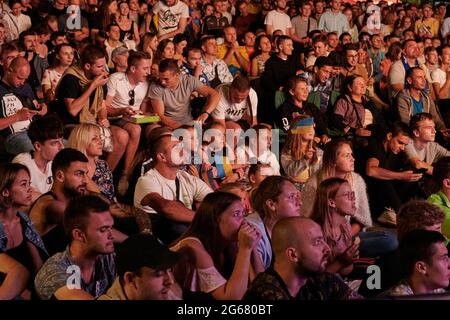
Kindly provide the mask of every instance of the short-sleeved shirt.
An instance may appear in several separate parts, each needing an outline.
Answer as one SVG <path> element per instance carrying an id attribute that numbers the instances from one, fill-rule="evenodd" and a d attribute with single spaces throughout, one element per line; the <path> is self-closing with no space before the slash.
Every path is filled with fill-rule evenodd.
<path id="1" fill-rule="evenodd" d="M 431 78 L 433 83 L 439 83 L 440 87 L 441 87 L 445 84 L 447 76 L 446 72 L 439 68 L 437 68 L 431 72 Z"/>
<path id="2" fill-rule="evenodd" d="M 379 167 L 385 169 L 393 171 L 398 171 L 403 166 L 404 162 L 404 154 L 394 154 L 390 152 L 385 151 L 382 140 L 374 140 L 368 145 L 367 155 L 367 159 L 374 158 L 379 161 Z"/>
<path id="3" fill-rule="evenodd" d="M 220 95 L 220 99 L 218 104 L 216 108 L 212 114 L 213 118 L 218 119 L 222 119 L 236 121 L 240 120 L 246 112 L 250 116 L 257 116 L 257 108 L 258 100 L 257 95 L 254 89 L 250 88 L 249 95 L 246 99 L 239 103 L 232 103 L 230 93 L 231 95 L 231 84 L 223 84 L 217 88 Z"/>
<path id="4" fill-rule="evenodd" d="M 41 300 L 50 300 L 54 295 L 57 290 L 71 284 L 75 284 L 73 278 L 75 274 L 74 270 L 78 267 L 72 260 L 70 253 L 69 246 L 65 251 L 56 254 L 47 260 L 38 273 L 34 282 L 37 294 Z M 115 253 L 110 254 L 99 255 L 96 260 L 92 277 L 92 281 L 86 284 L 80 275 L 80 288 L 96 298 L 105 293 L 109 287 L 113 284 L 116 275 L 115 262 Z"/>
<path id="5" fill-rule="evenodd" d="M 44 193 L 48 192 L 51 188 L 53 184 L 53 179 L 51 167 L 52 161 L 48 162 L 44 172 L 43 172 L 38 168 L 34 159 L 30 153 L 21 153 L 16 156 L 12 161 L 14 163 L 19 163 L 25 165 L 29 169 L 31 177 L 31 185 L 33 189 L 40 193 Z"/>
<path id="6" fill-rule="evenodd" d="M 405 147 L 405 151 L 409 159 L 418 159 L 425 162 L 430 165 L 433 164 L 443 157 L 450 156 L 450 151 L 435 142 L 429 142 L 424 149 L 420 150 L 416 148 L 413 140 Z"/>
<path id="7" fill-rule="evenodd" d="M 64 124 L 79 124 L 79 113 L 75 116 L 70 114 L 66 105 L 64 101 L 65 98 L 77 99 L 81 96 L 84 90 L 80 84 L 80 80 L 76 76 L 69 74 L 65 74 L 60 81 L 56 95 L 60 105 L 57 110 L 58 116 L 60 117 Z M 93 91 L 89 98 L 91 105 L 95 97 L 95 91 Z"/>
<path id="8" fill-rule="evenodd" d="M 177 171 L 177 178 L 179 181 L 179 199 L 176 198 L 177 193 L 176 180 L 169 180 L 164 177 L 155 169 L 151 169 L 143 176 L 139 178 L 135 188 L 134 201 L 134 206 L 143 210 L 149 213 L 155 214 L 157 212 L 154 209 L 148 206 L 142 206 L 141 203 L 142 199 L 149 193 L 156 193 L 163 197 L 164 199 L 174 201 L 179 200 L 187 209 L 192 209 L 195 201 L 201 202 L 206 195 L 212 192 L 212 189 L 204 182 L 198 178 L 191 175 L 183 171 Z"/>
<path id="9" fill-rule="evenodd" d="M 168 7 L 163 1 L 159 1 L 154 5 L 152 10 L 155 15 L 157 15 L 158 21 L 158 36 L 164 35 L 173 31 L 177 29 L 179 22 L 181 18 L 189 18 L 189 9 L 187 5 L 182 1 L 178 0 L 174 6 Z"/>
<path id="10" fill-rule="evenodd" d="M 180 79 L 179 86 L 174 90 L 167 88 L 165 88 L 156 82 L 150 85 L 148 96 L 151 99 L 163 101 L 165 112 L 164 110 L 164 115 L 171 119 L 180 123 L 183 125 L 192 125 L 193 120 L 190 105 L 190 97 L 194 91 L 198 91 L 203 84 L 195 77 L 183 74 L 179 74 Z"/>
<path id="11" fill-rule="evenodd" d="M 107 95 L 114 97 L 111 103 L 111 107 L 116 108 L 123 108 L 130 107 L 136 111 L 140 110 L 140 107 L 147 94 L 148 88 L 149 85 L 147 81 L 140 82 L 133 88 L 130 84 L 128 78 L 124 72 L 116 72 L 110 76 L 107 85 Z M 134 92 L 134 105 L 129 105 L 130 100 L 130 96 L 129 94 L 132 89 Z"/>
<path id="12" fill-rule="evenodd" d="M 310 17 L 306 21 L 304 20 L 303 19 L 301 15 L 298 15 L 291 20 L 292 26 L 294 30 L 296 35 L 301 39 L 308 36 L 309 32 L 313 30 L 316 30 L 318 26 L 317 22 L 314 18 Z"/>
<path id="13" fill-rule="evenodd" d="M 304 286 L 300 289 L 295 298 L 291 296 L 285 283 L 279 274 L 272 268 L 258 275 L 249 287 L 244 297 L 244 300 L 318 300 L 322 301 L 327 300 L 346 300 L 360 298 L 360 296 L 345 284 L 339 276 L 327 272 L 309 278 Z"/>
<path id="14" fill-rule="evenodd" d="M 288 29 L 292 28 L 292 26 L 290 18 L 287 14 L 283 12 L 278 12 L 277 10 L 273 10 L 267 13 L 265 20 L 263 24 L 272 26 L 273 30 L 273 31 L 280 30 L 282 31 L 284 35 L 289 35 L 288 33 Z"/>
<path id="15" fill-rule="evenodd" d="M 223 44 L 218 46 L 218 51 L 217 58 L 220 59 L 224 59 L 225 56 L 228 51 L 228 48 L 226 44 Z M 242 56 L 245 60 L 250 61 L 249 58 L 248 53 L 245 47 L 243 46 L 239 46 L 238 51 L 238 53 L 242 55 Z M 236 68 L 240 69 L 241 67 L 235 56 L 233 55 L 231 60 L 228 64 L 228 67 L 233 66 Z"/>

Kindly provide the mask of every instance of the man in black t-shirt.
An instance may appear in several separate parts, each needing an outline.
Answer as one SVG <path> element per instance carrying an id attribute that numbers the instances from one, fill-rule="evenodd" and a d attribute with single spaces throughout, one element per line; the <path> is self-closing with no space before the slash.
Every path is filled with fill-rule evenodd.
<path id="1" fill-rule="evenodd" d="M 411 170 L 403 171 L 404 165 L 406 163 L 403 152 L 405 148 L 410 142 L 409 128 L 405 123 L 397 122 L 392 125 L 383 141 L 374 140 L 369 146 L 366 164 L 366 174 L 368 177 L 368 190 L 372 215 L 380 222 L 392 225 L 396 225 L 396 213 L 407 196 L 407 191 L 412 182 L 418 181 L 422 177 L 422 173 L 415 173 Z"/>
<path id="2" fill-rule="evenodd" d="M 334 274 L 325 272 L 331 250 L 324 239 L 323 233 L 319 225 L 311 219 L 300 217 L 291 217 L 280 220 L 274 227 L 271 240 L 275 259 L 272 267 L 257 276 L 249 287 L 245 295 L 244 300 L 338 300 L 357 299 L 361 297 L 346 285 L 340 277 Z"/>

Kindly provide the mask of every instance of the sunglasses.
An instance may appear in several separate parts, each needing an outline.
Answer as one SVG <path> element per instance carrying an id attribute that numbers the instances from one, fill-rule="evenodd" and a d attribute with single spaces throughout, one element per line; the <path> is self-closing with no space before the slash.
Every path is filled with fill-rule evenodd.
<path id="1" fill-rule="evenodd" d="M 135 101 L 135 92 L 134 90 L 130 90 L 128 93 L 130 99 L 129 100 L 129 105 L 132 106 L 134 105 Z"/>

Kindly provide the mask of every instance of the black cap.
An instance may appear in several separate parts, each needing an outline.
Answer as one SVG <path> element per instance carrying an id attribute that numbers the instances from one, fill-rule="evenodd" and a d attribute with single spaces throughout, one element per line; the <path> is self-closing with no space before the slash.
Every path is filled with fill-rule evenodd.
<path id="1" fill-rule="evenodd" d="M 121 244 L 117 252 L 116 259 L 116 267 L 119 276 L 123 276 L 125 272 L 136 272 L 142 267 L 148 267 L 159 271 L 171 268 L 175 265 L 179 258 L 179 253 L 171 251 L 168 247 L 161 243 L 157 238 L 152 235 L 146 234 L 138 234 L 130 237 Z"/>

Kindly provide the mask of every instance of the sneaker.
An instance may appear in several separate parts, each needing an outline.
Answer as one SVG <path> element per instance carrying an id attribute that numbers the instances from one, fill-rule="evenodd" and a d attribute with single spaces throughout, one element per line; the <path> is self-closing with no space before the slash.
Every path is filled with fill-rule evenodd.
<path id="1" fill-rule="evenodd" d="M 127 174 L 122 174 L 119 180 L 117 188 L 117 192 L 119 196 L 124 196 L 127 191 L 129 185 L 128 178 Z"/>
<path id="2" fill-rule="evenodd" d="M 397 219 L 395 211 L 391 208 L 386 208 L 386 210 L 378 217 L 377 221 L 383 224 L 389 225 L 392 226 L 396 226 L 397 224 Z"/>

